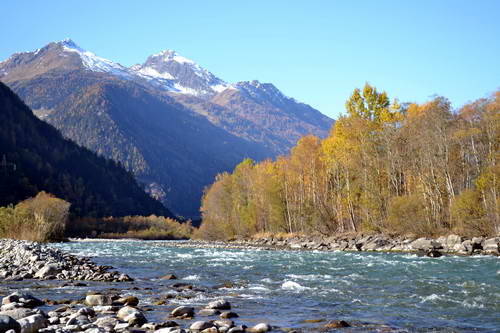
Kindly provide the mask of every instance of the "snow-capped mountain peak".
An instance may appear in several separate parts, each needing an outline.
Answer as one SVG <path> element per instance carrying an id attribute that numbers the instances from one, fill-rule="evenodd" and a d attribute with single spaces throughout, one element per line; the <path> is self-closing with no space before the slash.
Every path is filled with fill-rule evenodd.
<path id="1" fill-rule="evenodd" d="M 173 50 L 167 49 L 151 56 L 147 58 L 144 64 L 132 66 L 130 70 L 143 77 L 153 81 L 159 81 L 163 84 L 170 90 L 174 92 L 193 95 L 201 97 L 205 96 L 209 97 L 228 88 L 228 84 L 208 71 L 192 60 L 185 57 Z"/>
<path id="2" fill-rule="evenodd" d="M 75 53 L 81 58 L 83 66 L 87 69 L 91 71 L 98 72 L 106 72 L 117 75 L 122 76 L 129 76 L 127 68 L 119 64 L 104 58 L 100 57 L 89 51 L 87 51 L 78 46 L 73 40 L 67 38 L 57 43 L 55 43 L 61 46 L 64 52 L 68 52 Z"/>
<path id="3" fill-rule="evenodd" d="M 167 49 L 151 56 L 150 58 L 155 59 L 159 59 L 162 61 L 173 61 L 177 62 L 181 64 L 189 64 L 197 66 L 197 64 L 192 60 L 182 56 L 177 53 L 176 51 Z"/>

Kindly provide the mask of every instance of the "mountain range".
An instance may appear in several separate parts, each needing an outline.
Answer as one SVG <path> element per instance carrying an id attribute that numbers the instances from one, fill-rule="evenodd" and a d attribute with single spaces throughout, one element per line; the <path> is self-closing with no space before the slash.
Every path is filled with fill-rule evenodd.
<path id="1" fill-rule="evenodd" d="M 260 160 L 287 153 L 300 137 L 309 134 L 325 137 L 334 121 L 308 105 L 286 96 L 272 84 L 255 81 L 247 81 L 230 84 L 188 59 L 171 50 L 166 50 L 147 58 L 144 63 L 127 67 L 103 58 L 81 48 L 69 38 L 59 42 L 54 42 L 32 52 L 17 53 L 0 63 L 0 79 L 18 94 L 39 118 L 58 128 L 64 136 L 99 154 L 119 162 L 134 174 L 152 196 L 160 200 L 176 214 L 192 217 L 197 216 L 203 188 L 214 181 L 215 174 L 229 170 L 246 157 Z"/>

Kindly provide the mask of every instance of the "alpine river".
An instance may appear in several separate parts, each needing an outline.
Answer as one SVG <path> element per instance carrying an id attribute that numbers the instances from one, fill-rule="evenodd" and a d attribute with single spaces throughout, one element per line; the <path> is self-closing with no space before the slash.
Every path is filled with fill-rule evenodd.
<path id="1" fill-rule="evenodd" d="M 277 327 L 308 330 L 323 327 L 329 320 L 345 320 L 354 326 L 345 331 L 432 331 L 455 332 L 480 331 L 488 332 L 500 331 L 500 259 L 492 256 L 476 256 L 472 257 L 446 256 L 435 258 L 422 257 L 415 254 L 348 252 L 273 251 L 253 249 L 180 248 L 173 246 L 171 242 L 137 241 L 83 241 L 52 245 L 73 254 L 92 257 L 95 262 L 102 265 L 110 265 L 134 278 L 133 288 L 126 284 L 111 285 L 116 288 L 128 288 L 120 293 L 138 296 L 142 304 L 150 304 L 153 311 L 146 313 L 150 320 L 164 320 L 171 309 L 179 304 L 193 306 L 198 310 L 212 300 L 222 297 L 230 301 L 239 317 L 234 321 L 250 325 L 263 321 Z M 165 305 L 153 305 L 163 296 L 173 291 L 168 285 L 180 282 L 192 284 L 194 289 L 189 296 L 169 299 Z M 75 286 L 46 292 L 68 298 L 76 293 Z M 109 288 L 111 284 L 95 283 L 87 286 L 93 290 Z M 180 280 L 170 281 L 157 279 L 171 272 Z M 80 297 L 85 291 L 78 291 Z"/>

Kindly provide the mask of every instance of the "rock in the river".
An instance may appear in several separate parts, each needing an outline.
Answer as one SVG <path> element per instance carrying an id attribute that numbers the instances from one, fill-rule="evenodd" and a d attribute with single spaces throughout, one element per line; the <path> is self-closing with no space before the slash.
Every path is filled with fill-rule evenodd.
<path id="1" fill-rule="evenodd" d="M 173 274 L 169 274 L 167 275 L 166 275 L 160 278 L 162 280 L 175 280 L 178 278 Z"/>
<path id="2" fill-rule="evenodd" d="M 220 318 L 222 319 L 226 319 L 235 318 L 239 317 L 237 313 L 229 311 L 225 311 L 220 314 Z"/>
<path id="3" fill-rule="evenodd" d="M 35 333 L 39 331 L 39 330 L 47 327 L 48 326 L 48 322 L 45 318 L 45 317 L 39 314 L 34 315 L 30 316 L 17 320 L 20 325 L 22 333 Z"/>
<path id="4" fill-rule="evenodd" d="M 203 316 L 210 316 L 219 315 L 220 313 L 220 311 L 215 309 L 203 309 L 198 312 L 198 315 Z"/>
<path id="5" fill-rule="evenodd" d="M 12 303 L 17 303 L 19 302 L 19 298 L 18 294 L 13 294 L 3 297 L 2 302 L 3 306 L 4 305 Z"/>
<path id="6" fill-rule="evenodd" d="M 21 332 L 21 327 L 19 323 L 14 319 L 10 316 L 0 315 L 0 332 L 6 332 L 10 330 L 14 330 L 17 333 Z"/>
<path id="7" fill-rule="evenodd" d="M 5 297 L 2 301 L 4 305 L 12 304 L 16 304 L 15 306 L 13 305 L 12 306 L 17 308 L 18 307 L 34 308 L 41 305 L 45 304 L 44 302 L 37 298 L 27 293 L 24 293 L 16 292 L 12 294 Z M 2 308 L 6 310 L 9 309 L 7 308 L 9 307 Z"/>
<path id="8" fill-rule="evenodd" d="M 426 256 L 430 257 L 437 258 L 442 256 L 442 253 L 437 250 L 433 249 L 431 250 L 429 250 L 426 254 Z"/>
<path id="9" fill-rule="evenodd" d="M 184 306 L 180 306 L 176 308 L 171 312 L 171 316 L 176 317 L 193 317 L 194 315 L 194 308 L 192 307 Z"/>
<path id="10" fill-rule="evenodd" d="M 260 323 L 250 328 L 249 331 L 251 331 L 253 333 L 263 333 L 271 330 L 271 328 L 268 324 L 264 323 Z"/>
<path id="11" fill-rule="evenodd" d="M 346 328 L 352 326 L 345 321 L 343 320 L 334 320 L 336 321 L 331 321 L 323 326 L 326 328 Z"/>
<path id="12" fill-rule="evenodd" d="M 86 304 L 90 306 L 112 305 L 115 297 L 108 295 L 95 294 L 93 295 L 87 295 L 85 301 Z"/>
<path id="13" fill-rule="evenodd" d="M 213 301 L 208 304 L 206 308 L 209 309 L 225 310 L 229 310 L 231 309 L 231 305 L 230 304 L 227 300 L 221 299 L 219 300 Z"/>
<path id="14" fill-rule="evenodd" d="M 126 297 L 122 297 L 120 298 L 116 301 L 117 303 L 132 306 L 136 306 L 139 304 L 139 300 L 137 297 L 133 296 L 128 296 Z"/>
<path id="15" fill-rule="evenodd" d="M 241 326 L 237 326 L 232 328 L 227 331 L 227 333 L 244 333 L 246 332 L 246 328 L 248 328 L 244 325 L 239 325 Z"/>
<path id="16" fill-rule="evenodd" d="M 205 321 L 197 321 L 190 325 L 190 330 L 201 331 L 214 326 L 213 325 L 213 324 L 209 322 Z"/>

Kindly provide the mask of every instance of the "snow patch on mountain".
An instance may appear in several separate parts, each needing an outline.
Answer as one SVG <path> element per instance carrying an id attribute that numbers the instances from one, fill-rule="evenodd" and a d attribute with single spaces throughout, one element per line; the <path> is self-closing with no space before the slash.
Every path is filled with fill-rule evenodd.
<path id="1" fill-rule="evenodd" d="M 144 67 L 134 72 L 140 75 L 142 75 L 153 78 L 157 78 L 164 79 L 173 80 L 176 78 L 167 72 L 161 73 L 159 72 L 155 69 L 151 67 Z"/>
<path id="2" fill-rule="evenodd" d="M 66 39 L 59 42 L 65 52 L 69 52 L 76 53 L 80 56 L 83 64 L 88 70 L 96 72 L 106 72 L 121 76 L 130 76 L 130 75 L 125 67 L 117 63 L 115 63 L 107 59 L 97 56 L 93 53 L 85 50 L 81 48 L 77 45 L 70 39 Z"/>
<path id="3" fill-rule="evenodd" d="M 196 65 L 195 62 L 178 54 L 176 51 L 167 49 L 158 53 L 153 55 L 152 58 L 162 58 L 163 61 L 174 61 L 183 64 L 189 64 Z"/>

